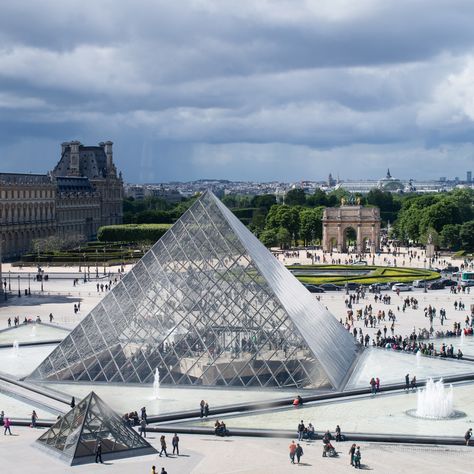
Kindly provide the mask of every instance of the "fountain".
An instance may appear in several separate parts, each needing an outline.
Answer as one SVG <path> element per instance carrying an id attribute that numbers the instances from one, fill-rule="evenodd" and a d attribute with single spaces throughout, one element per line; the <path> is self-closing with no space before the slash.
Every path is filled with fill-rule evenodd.
<path id="1" fill-rule="evenodd" d="M 436 382 L 429 378 L 424 389 L 418 390 L 417 397 L 417 410 L 410 410 L 406 413 L 412 416 L 426 419 L 439 420 L 466 416 L 463 412 L 456 411 L 453 407 L 453 387 L 451 384 L 447 390 L 442 379 Z"/>
<path id="2" fill-rule="evenodd" d="M 156 368 L 154 376 L 153 391 L 153 397 L 154 399 L 158 399 L 159 397 L 160 381 L 160 377 L 158 368 Z"/>
<path id="3" fill-rule="evenodd" d="M 13 355 L 16 357 L 20 356 L 19 355 L 19 343 L 16 339 L 13 343 Z"/>
<path id="4" fill-rule="evenodd" d="M 420 350 L 419 349 L 416 353 L 416 367 L 419 368 L 421 367 L 421 359 L 422 355 Z"/>

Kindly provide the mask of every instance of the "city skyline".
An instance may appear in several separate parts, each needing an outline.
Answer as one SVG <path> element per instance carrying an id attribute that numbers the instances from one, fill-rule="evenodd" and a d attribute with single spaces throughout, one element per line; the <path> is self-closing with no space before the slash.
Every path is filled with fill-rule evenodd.
<path id="1" fill-rule="evenodd" d="M 128 183 L 187 181 L 201 178 L 259 181 L 323 180 L 330 172 L 344 179 L 380 179 L 388 167 L 401 179 L 436 179 L 441 176 L 462 178 L 474 163 L 474 109 L 473 104 L 474 34 L 469 20 L 474 12 L 474 5 L 464 1 L 439 1 L 435 10 L 427 0 L 378 2 L 339 0 L 258 2 L 221 2 L 190 0 L 184 8 L 162 1 L 138 0 L 132 5 L 101 0 L 86 10 L 80 3 L 51 0 L 46 4 L 23 0 L 2 6 L 0 64 L 0 156 L 3 172 L 45 173 L 58 161 L 61 141 L 77 139 L 84 143 L 97 143 L 106 136 L 115 143 L 116 161 Z"/>

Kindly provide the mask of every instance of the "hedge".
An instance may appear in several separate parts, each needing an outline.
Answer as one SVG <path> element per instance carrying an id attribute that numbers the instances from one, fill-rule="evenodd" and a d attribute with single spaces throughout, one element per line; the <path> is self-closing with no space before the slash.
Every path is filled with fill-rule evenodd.
<path id="1" fill-rule="evenodd" d="M 121 225 L 101 226 L 98 231 L 98 240 L 102 242 L 140 242 L 145 241 L 154 243 L 160 239 L 171 226 L 171 224 L 125 224 Z"/>

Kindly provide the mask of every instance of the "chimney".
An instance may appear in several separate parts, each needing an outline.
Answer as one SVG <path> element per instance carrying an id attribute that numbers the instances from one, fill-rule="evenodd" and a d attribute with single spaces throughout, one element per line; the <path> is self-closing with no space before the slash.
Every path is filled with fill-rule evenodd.
<path id="1" fill-rule="evenodd" d="M 107 170 L 109 171 L 113 171 L 113 153 L 112 149 L 113 143 L 112 141 L 106 141 L 104 145 L 105 147 L 105 151 L 107 162 Z"/>
<path id="2" fill-rule="evenodd" d="M 80 142 L 78 141 L 72 141 L 69 143 L 70 147 L 70 161 L 69 166 L 70 170 L 69 175 L 74 176 L 80 176 L 79 153 Z"/>

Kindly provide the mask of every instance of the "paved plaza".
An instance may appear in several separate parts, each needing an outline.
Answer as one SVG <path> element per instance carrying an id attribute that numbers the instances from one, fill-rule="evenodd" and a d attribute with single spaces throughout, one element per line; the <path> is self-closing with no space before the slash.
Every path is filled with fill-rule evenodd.
<path id="1" fill-rule="evenodd" d="M 288 445 L 291 439 L 282 439 L 230 437 L 225 439 L 199 435 L 181 435 L 181 457 L 160 458 L 155 455 L 107 462 L 106 465 L 90 465 L 69 467 L 33 447 L 34 441 L 44 430 L 13 426 L 14 436 L 4 436 L 0 432 L 0 458 L 2 462 L 2 472 L 14 472 L 20 470 L 35 470 L 46 464 L 50 473 L 69 472 L 101 472 L 108 470 L 117 473 L 149 473 L 153 464 L 159 473 L 164 466 L 168 473 L 284 473 L 302 469 L 311 472 L 346 472 L 351 469 L 348 456 L 349 442 L 338 445 L 340 456 L 334 459 L 322 458 L 322 441 L 303 444 L 304 454 L 301 466 L 291 466 L 288 457 Z M 8 318 L 18 316 L 21 323 L 25 317 L 35 320 L 38 315 L 43 322 L 48 322 L 50 312 L 54 315 L 53 325 L 71 329 L 102 299 L 106 291 L 97 291 L 97 284 L 105 284 L 119 276 L 118 267 L 110 269 L 111 275 L 92 275 L 91 281 L 84 283 L 83 278 L 74 286 L 73 279 L 79 277 L 78 267 L 45 269 L 51 278 L 41 286 L 40 282 L 29 280 L 26 275 L 34 273 L 35 268 L 21 268 L 21 289 L 30 284 L 32 296 L 17 297 L 17 280 L 13 279 L 11 284 L 14 295 L 0 305 L 0 329 L 6 328 Z M 473 448 L 459 447 L 361 443 L 363 469 L 379 472 L 412 472 L 414 468 L 427 472 L 472 473 Z M 373 312 L 392 310 L 397 318 L 393 332 L 404 336 L 423 328 L 429 328 L 430 324 L 424 313 L 424 308 L 430 305 L 437 309 L 446 308 L 447 318 L 443 326 L 437 317 L 433 323 L 434 331 L 452 329 L 454 321 L 463 324 L 473 302 L 474 294 L 452 294 L 447 290 L 428 291 L 416 290 L 398 295 L 392 291 L 381 292 L 391 296 L 390 304 L 375 302 L 374 295 L 369 293 L 352 307 L 354 312 L 370 304 Z M 347 312 L 345 291 L 312 295 L 326 305 L 337 320 L 345 321 Z M 12 398 L 0 395 L 0 409 L 7 409 L 10 416 L 24 419 L 29 406 L 26 401 L 11 404 Z M 259 419 L 264 425 L 262 429 L 274 426 L 284 429 L 294 429 L 293 416 L 288 419 L 289 426 L 283 426 L 286 418 L 274 412 L 275 419 L 265 425 L 265 417 L 252 419 L 252 428 L 258 428 Z M 391 323 L 388 318 L 375 328 L 365 328 L 362 321 L 354 323 L 372 337 L 387 324 L 389 336 Z M 402 312 L 403 300 L 407 296 L 418 299 L 418 309 L 408 308 Z M 312 263 L 301 253 L 292 257 L 285 257 L 285 263 Z M 149 433 L 148 440 L 158 448 L 160 433 Z M 462 344 L 471 344 L 452 337 L 448 342 L 453 343 L 455 350 Z M 454 309 L 454 301 L 462 301 L 466 308 L 463 312 Z M 387 255 L 375 258 L 375 264 L 386 264 Z M 20 269 L 4 265 L 4 275 Z M 193 400 L 188 400 L 186 409 L 193 409 Z M 54 272 L 71 275 L 55 278 Z M 74 305 L 80 304 L 80 311 L 74 314 Z M 233 402 L 231 392 L 224 404 Z M 3 332 L 2 336 L 8 343 L 10 336 Z M 413 262 L 405 261 L 406 266 L 418 266 Z M 49 417 L 40 410 L 39 417 Z M 444 262 L 459 265 L 461 261 Z M 167 434 L 169 447 L 171 436 Z M 463 420 L 466 425 L 471 420 Z M 14 413 L 18 409 L 22 414 Z"/>
<path id="2" fill-rule="evenodd" d="M 231 437 L 226 439 L 193 435 L 180 435 L 180 456 L 164 457 L 160 458 L 155 455 L 120 460 L 108 461 L 103 465 L 90 464 L 81 466 L 69 467 L 32 446 L 34 440 L 40 436 L 42 429 L 21 428 L 13 427 L 14 436 L 0 436 L 0 458 L 2 462 L 2 472 L 8 473 L 36 471 L 45 465 L 49 474 L 69 472 L 84 473 L 112 472 L 116 474 L 149 474 L 154 464 L 159 472 L 163 466 L 169 474 L 203 474 L 236 473 L 285 474 L 295 471 L 331 473 L 341 473 L 352 472 L 347 452 L 350 446 L 347 442 L 336 445 L 340 454 L 339 458 L 322 458 L 322 441 L 302 444 L 304 452 L 300 465 L 291 465 L 288 456 L 288 446 L 291 440 Z M 383 473 L 391 472 L 408 473 L 412 471 L 437 473 L 446 472 L 448 468 L 450 473 L 471 473 L 474 460 L 474 449 L 464 447 L 429 447 L 417 445 L 396 445 L 368 443 L 360 443 L 363 469 Z M 149 433 L 147 440 L 158 449 L 160 433 Z M 166 435 L 170 446 L 170 435 Z"/>

